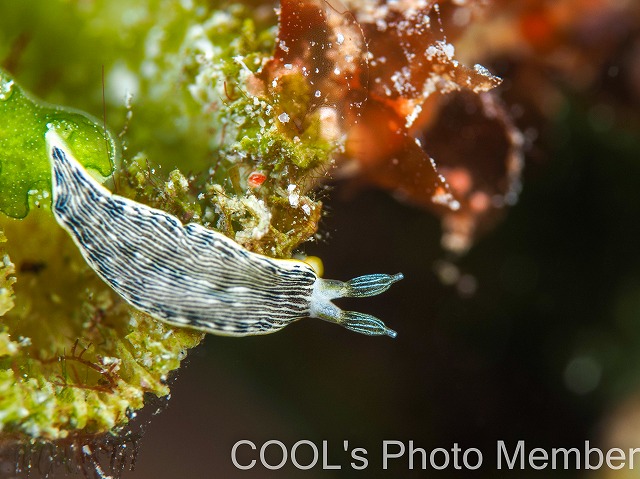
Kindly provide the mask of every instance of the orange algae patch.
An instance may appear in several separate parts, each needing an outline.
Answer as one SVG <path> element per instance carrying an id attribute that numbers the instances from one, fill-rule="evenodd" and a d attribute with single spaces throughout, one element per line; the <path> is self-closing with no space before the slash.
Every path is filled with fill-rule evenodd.
<path id="1" fill-rule="evenodd" d="M 519 188 L 521 138 L 502 107 L 493 99 L 479 96 L 500 84 L 501 80 L 479 65 L 469 67 L 456 60 L 455 49 L 444 33 L 445 25 L 457 35 L 463 30 L 455 19 L 456 8 L 449 2 L 402 1 L 393 3 L 349 1 L 345 5 L 340 2 L 281 0 L 280 27 L 273 56 L 259 74 L 265 89 L 277 97 L 280 88 L 295 78 L 303 78 L 307 94 L 303 102 L 289 101 L 283 126 L 294 136 L 296 129 L 302 130 L 307 118 L 319 112 L 326 114 L 320 126 L 330 132 L 326 137 L 342 144 L 336 157 L 336 176 L 356 176 L 362 181 L 388 190 L 401 200 L 430 210 L 443 217 L 446 229 L 443 244 L 446 248 L 460 253 L 467 250 L 485 220 L 499 217 L 492 210 L 514 202 Z M 429 133 L 449 128 L 450 116 L 442 117 L 446 104 L 468 97 L 467 105 L 486 114 L 470 115 L 463 109 L 457 113 L 476 143 L 495 142 L 492 152 L 481 146 L 479 160 L 469 141 L 456 137 L 455 131 L 448 129 L 446 139 Z M 466 2 L 471 10 L 478 9 L 478 2 Z"/>

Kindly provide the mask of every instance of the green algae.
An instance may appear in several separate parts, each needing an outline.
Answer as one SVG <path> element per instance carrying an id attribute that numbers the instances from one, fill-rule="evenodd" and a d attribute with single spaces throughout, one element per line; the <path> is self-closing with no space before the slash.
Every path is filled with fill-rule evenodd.
<path id="1" fill-rule="evenodd" d="M 273 54 L 278 21 L 270 8 L 200 2 L 179 2 L 158 0 L 73 2 L 37 0 L 4 4 L 0 27 L 3 96 L 0 106 L 0 265 L 0 432 L 6 437 L 54 440 L 79 434 L 97 434 L 117 431 L 144 402 L 145 394 L 168 395 L 167 376 L 203 337 L 202 333 L 172 328 L 130 308 L 96 276 L 83 260 L 69 236 L 56 223 L 49 209 L 50 175 L 43 137 L 50 123 L 64 127 L 65 139 L 76 157 L 105 178 L 114 170 L 108 184 L 120 194 L 168 211 L 185 223 L 195 221 L 224 233 L 247 248 L 276 257 L 291 257 L 295 248 L 315 235 L 323 206 L 310 194 L 319 174 L 329 167 L 331 155 L 343 145 L 323 130 L 323 111 L 311 109 L 311 91 L 301 75 L 293 72 L 266 86 L 259 72 Z M 71 107 L 102 116 L 101 68 L 104 72 L 108 126 L 106 142 L 102 121 Z M 251 185 L 247 178 L 254 171 L 266 176 L 262 185 Z M 68 105 L 62 108 L 35 99 L 15 81 L 48 101 Z"/>
<path id="2" fill-rule="evenodd" d="M 9 278 L 8 285 L 14 289 L 13 306 L 2 316 L 0 338 L 0 428 L 4 434 L 51 439 L 66 437 L 70 431 L 82 429 L 84 433 L 96 433 L 108 431 L 127 422 L 128 412 L 142 408 L 146 392 L 161 396 L 169 393 L 165 380 L 170 371 L 177 368 L 187 349 L 198 344 L 203 335 L 185 330 L 174 330 L 149 317 L 130 310 L 95 274 L 86 264 L 70 238 L 57 224 L 45 206 L 33 209 L 24 220 L 4 219 L 2 223 L 12 256 L 4 262 L 17 265 L 16 282 Z M 13 275 L 14 267 L 10 267 L 3 273 Z"/>
<path id="3" fill-rule="evenodd" d="M 46 152 L 44 135 L 50 126 L 54 126 L 64 137 L 66 141 L 85 166 L 99 171 L 103 176 L 109 175 L 112 169 L 111 163 L 115 158 L 116 147 L 113 137 L 109 134 L 105 143 L 104 131 L 97 121 L 82 113 L 37 102 L 30 98 L 7 72 L 0 69 L 0 192 L 0 212 L 12 217 L 23 218 L 28 212 L 30 195 L 42 194 L 50 189 L 50 167 Z"/>
<path id="4" fill-rule="evenodd" d="M 134 100 L 133 118 L 142 117 L 146 124 L 152 124 L 152 117 L 164 116 L 166 123 L 159 124 L 157 130 L 139 134 L 141 127 L 131 125 L 127 141 L 129 149 L 137 151 L 136 162 L 125 173 L 133 197 L 176 214 L 181 219 L 193 219 L 220 230 L 249 249 L 278 257 L 290 257 L 294 249 L 315 233 L 322 205 L 309 196 L 318 169 L 326 168 L 333 152 L 340 148 L 340 142 L 322 135 L 320 111 L 310 112 L 311 96 L 307 83 L 300 74 L 290 74 L 273 86 L 265 86 L 260 76 L 261 69 L 272 56 L 276 34 L 275 17 L 261 22 L 252 18 L 253 13 L 244 6 L 233 4 L 223 11 L 195 8 L 191 13 L 175 8 L 161 18 L 147 38 L 147 46 L 153 45 L 152 52 L 163 52 L 160 56 L 150 55 L 138 68 L 141 72 L 140 101 Z M 181 193 L 171 189 L 180 182 L 164 180 L 159 188 L 151 189 L 147 164 L 175 167 L 178 159 L 180 171 L 198 173 L 183 176 Z M 248 177 L 256 170 L 268 178 L 259 188 L 249 188 Z M 296 187 L 301 200 L 289 201 L 291 184 Z M 268 224 L 266 228 L 256 228 L 256 224 Z M 292 223 L 300 224 L 291 231 Z M 177 193 L 180 201 L 173 201 Z"/>
<path id="5" fill-rule="evenodd" d="M 0 227 L 0 254 L 2 255 L 0 265 L 0 317 L 10 310 L 14 307 L 13 292 L 13 285 L 15 282 L 15 266 L 11 261 L 9 256 L 4 251 L 4 244 L 7 240 L 3 230 Z M 9 348 L 6 338 L 0 339 L 2 345 L 0 347 L 0 356 L 8 354 L 12 348 Z"/>

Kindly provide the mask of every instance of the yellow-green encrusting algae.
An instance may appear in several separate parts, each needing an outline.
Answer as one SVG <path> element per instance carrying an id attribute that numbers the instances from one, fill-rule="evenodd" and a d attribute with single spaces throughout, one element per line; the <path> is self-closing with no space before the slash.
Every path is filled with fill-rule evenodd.
<path id="1" fill-rule="evenodd" d="M 290 257 L 295 248 L 315 234 L 322 207 L 309 193 L 341 144 L 340 138 L 327 136 L 318 111 L 303 115 L 311 100 L 308 85 L 293 73 L 271 88 L 256 88 L 256 75 L 273 54 L 278 22 L 271 4 L 246 6 L 203 1 L 121 0 L 78 2 L 36 0 L 3 4 L 0 26 L 0 155 L 0 429 L 3 438 L 56 440 L 76 434 L 113 432 L 126 423 L 131 412 L 143 407 L 145 394 L 168 395 L 167 374 L 178 368 L 187 351 L 202 341 L 202 333 L 171 328 L 126 306 L 87 266 L 71 239 L 58 225 L 50 212 L 50 176 L 43 135 L 51 124 L 63 131 L 70 148 L 86 167 L 107 178 L 107 186 L 120 194 L 176 214 L 184 223 L 195 221 L 219 230 L 251 250 L 277 257 Z M 105 71 L 106 111 L 111 134 L 102 128 L 101 68 Z M 251 185 L 247 180 L 252 172 L 265 177 L 263 184 Z M 59 107 L 36 100 L 34 94 L 65 106 Z M 93 112 L 93 117 L 71 107 Z M 304 116 L 304 122 L 288 121 Z"/>

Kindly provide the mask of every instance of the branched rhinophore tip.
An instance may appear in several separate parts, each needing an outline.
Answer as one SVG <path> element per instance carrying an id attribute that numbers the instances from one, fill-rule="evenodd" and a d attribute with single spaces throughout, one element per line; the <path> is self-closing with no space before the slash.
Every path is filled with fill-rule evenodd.
<path id="1" fill-rule="evenodd" d="M 310 305 L 310 316 L 339 324 L 350 330 L 370 336 L 387 335 L 393 338 L 397 336 L 396 332 L 388 327 L 380 320 L 371 315 L 363 313 L 342 310 L 332 303 L 332 299 L 347 297 L 365 297 L 377 295 L 387 290 L 394 283 L 403 279 L 403 274 L 399 273 L 394 275 L 375 274 L 358 277 L 346 282 L 318 278 L 315 283 Z"/>

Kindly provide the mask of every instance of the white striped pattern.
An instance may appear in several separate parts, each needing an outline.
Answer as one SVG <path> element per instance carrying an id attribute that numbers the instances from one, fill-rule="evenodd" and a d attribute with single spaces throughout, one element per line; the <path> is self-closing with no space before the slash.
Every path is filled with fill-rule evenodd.
<path id="1" fill-rule="evenodd" d="M 311 314 L 369 335 L 387 334 L 394 336 L 378 319 L 357 313 L 359 321 L 350 326 L 346 314 L 328 301 L 336 296 L 336 285 L 341 285 L 342 295 L 357 296 L 377 294 L 385 290 L 402 276 L 372 275 L 373 287 L 365 280 L 369 294 L 345 287 L 346 283 L 320 279 L 309 265 L 301 261 L 276 259 L 250 252 L 225 236 L 195 223 L 184 225 L 172 215 L 111 193 L 94 180 L 71 154 L 57 133 L 51 129 L 46 136 L 52 171 L 52 208 L 57 221 L 69 232 L 86 260 L 99 276 L 132 306 L 174 326 L 184 326 L 216 334 L 238 336 L 265 334 L 277 331 L 288 324 Z"/>

